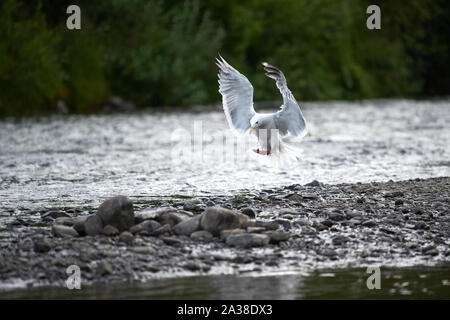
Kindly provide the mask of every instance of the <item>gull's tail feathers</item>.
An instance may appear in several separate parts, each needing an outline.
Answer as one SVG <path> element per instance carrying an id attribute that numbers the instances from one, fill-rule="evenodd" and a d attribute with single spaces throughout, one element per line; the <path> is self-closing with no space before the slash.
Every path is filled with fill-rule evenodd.
<path id="1" fill-rule="evenodd" d="M 279 139 L 278 147 L 274 149 L 270 155 L 260 155 L 253 152 L 253 158 L 257 160 L 259 164 L 279 170 L 286 170 L 295 166 L 298 165 L 299 160 L 301 159 L 302 149 L 296 146 L 292 143 L 282 139 Z"/>

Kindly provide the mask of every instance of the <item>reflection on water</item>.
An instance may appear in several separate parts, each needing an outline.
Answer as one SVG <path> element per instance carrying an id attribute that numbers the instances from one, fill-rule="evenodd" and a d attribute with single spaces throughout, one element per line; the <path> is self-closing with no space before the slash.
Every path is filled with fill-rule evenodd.
<path id="1" fill-rule="evenodd" d="M 16 290 L 0 292 L 0 298 L 7 299 L 450 299 L 450 280 L 449 265 L 434 267 L 415 267 L 398 269 L 381 267 L 381 289 L 369 290 L 365 284 L 370 274 L 366 273 L 366 269 L 323 270 L 303 275 L 283 275 L 259 277 L 239 276 L 205 276 L 176 278 L 152 280 L 145 283 L 124 285 L 107 285 L 91 287 L 84 287 L 80 290 L 69 290 L 65 288 L 48 287 Z"/>
<path id="2" fill-rule="evenodd" d="M 0 122 L 0 195 L 2 208 L 23 208 L 96 206 L 105 198 L 118 194 L 130 196 L 136 203 L 145 202 L 160 196 L 215 194 L 226 194 L 234 190 L 253 189 L 298 183 L 307 183 L 315 179 L 327 183 L 381 181 L 450 175 L 450 141 L 450 101 L 424 102 L 382 100 L 384 101 L 351 103 L 340 102 L 312 103 L 303 106 L 310 133 L 300 146 L 303 151 L 302 159 L 295 167 L 285 171 L 274 170 L 250 161 L 255 155 L 240 149 L 239 139 L 228 138 L 230 133 L 222 111 L 197 113 L 149 113 L 122 115 L 72 116 Z M 195 142 L 198 134 L 194 132 L 194 124 L 202 121 L 202 149 L 205 157 L 203 161 L 196 147 L 192 147 L 192 156 L 188 163 L 173 163 L 174 150 L 188 133 Z"/>

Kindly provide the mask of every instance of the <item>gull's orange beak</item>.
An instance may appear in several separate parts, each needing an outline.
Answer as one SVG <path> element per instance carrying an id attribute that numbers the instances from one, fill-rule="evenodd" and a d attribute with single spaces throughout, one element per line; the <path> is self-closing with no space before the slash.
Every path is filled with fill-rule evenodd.
<path id="1" fill-rule="evenodd" d="M 252 134 L 253 130 L 254 132 L 254 128 L 252 125 L 249 130 L 249 134 Z"/>

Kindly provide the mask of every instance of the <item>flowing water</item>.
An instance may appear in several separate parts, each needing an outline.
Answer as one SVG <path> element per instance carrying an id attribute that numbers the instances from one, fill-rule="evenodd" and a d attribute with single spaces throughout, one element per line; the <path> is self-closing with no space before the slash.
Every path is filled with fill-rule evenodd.
<path id="1" fill-rule="evenodd" d="M 210 276 L 186 277 L 151 280 L 146 283 L 113 285 L 100 285 L 71 290 L 63 287 L 41 287 L 2 292 L 0 290 L 0 298 L 7 299 L 450 299 L 450 276 L 448 266 L 426 267 L 422 266 L 406 268 L 380 268 L 380 275 L 379 288 L 368 289 L 367 280 L 373 274 L 362 268 L 334 270 L 322 270 L 310 273 L 261 276 L 255 277 L 243 275 L 239 276 Z M 369 279 L 369 283 L 376 284 Z"/>
<path id="2" fill-rule="evenodd" d="M 53 207 L 97 207 L 104 199 L 117 194 L 127 195 L 136 203 L 145 203 L 162 197 L 173 198 L 191 196 L 230 194 L 237 191 L 269 188 L 296 183 L 304 184 L 316 179 L 323 183 L 362 182 L 450 176 L 450 101 L 379 100 L 352 103 L 340 102 L 308 103 L 303 106 L 303 112 L 308 124 L 310 133 L 299 146 L 302 150 L 301 161 L 286 169 L 262 166 L 249 149 L 257 144 L 248 135 L 238 139 L 231 135 L 224 116 L 220 110 L 213 111 L 177 113 L 163 112 L 146 112 L 122 115 L 60 116 L 30 119 L 0 121 L 0 210 L 39 209 Z M 363 298 L 449 298 L 449 266 L 390 269 L 382 272 L 382 290 L 368 290 L 365 283 L 368 276 L 362 269 L 324 270 L 306 274 L 285 274 L 254 277 L 248 276 L 218 276 L 190 277 L 153 280 L 143 284 L 95 286 L 73 291 L 63 288 L 47 287 L 0 291 L 0 298 L 204 298 L 232 299 Z M 0 215 L 0 228 L 4 225 Z"/>
<path id="3" fill-rule="evenodd" d="M 325 183 L 359 182 L 399 180 L 450 175 L 450 101 L 432 101 L 383 100 L 352 103 L 339 102 L 309 103 L 303 106 L 310 133 L 299 146 L 302 151 L 301 161 L 284 170 L 261 165 L 255 158 L 261 157 L 248 150 L 257 144 L 246 135 L 242 138 L 236 138 L 230 133 L 223 112 L 172 113 L 152 112 L 127 115 L 66 116 L 0 122 L 0 208 L 9 209 L 25 208 L 98 206 L 104 199 L 117 194 L 128 195 L 136 204 L 165 196 L 195 196 L 213 194 L 228 194 L 238 190 L 251 190 L 297 183 L 304 184 L 315 179 Z"/>

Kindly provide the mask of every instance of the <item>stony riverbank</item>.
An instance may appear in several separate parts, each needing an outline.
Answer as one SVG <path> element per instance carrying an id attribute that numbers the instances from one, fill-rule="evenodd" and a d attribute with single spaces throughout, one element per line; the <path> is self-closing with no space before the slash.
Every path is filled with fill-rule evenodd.
<path id="1" fill-rule="evenodd" d="M 50 284 L 63 286 L 68 276 L 66 269 L 72 265 L 80 266 L 82 284 L 139 281 L 151 278 L 195 274 L 295 272 L 320 268 L 373 265 L 403 265 L 448 263 L 450 259 L 450 177 L 379 183 L 327 185 L 315 181 L 305 185 L 292 185 L 282 188 L 227 196 L 205 197 L 193 199 L 156 201 L 152 204 L 133 204 L 127 197 L 117 197 L 106 202 L 97 210 L 62 209 L 0 212 L 0 286 Z"/>

